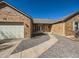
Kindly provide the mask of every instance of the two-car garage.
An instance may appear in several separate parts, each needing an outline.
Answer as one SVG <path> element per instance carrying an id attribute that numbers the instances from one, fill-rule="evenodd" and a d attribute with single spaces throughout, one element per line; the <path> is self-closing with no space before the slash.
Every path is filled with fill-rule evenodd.
<path id="1" fill-rule="evenodd" d="M 24 23 L 22 22 L 0 22 L 0 39 L 5 39 L 18 38 L 24 38 Z"/>

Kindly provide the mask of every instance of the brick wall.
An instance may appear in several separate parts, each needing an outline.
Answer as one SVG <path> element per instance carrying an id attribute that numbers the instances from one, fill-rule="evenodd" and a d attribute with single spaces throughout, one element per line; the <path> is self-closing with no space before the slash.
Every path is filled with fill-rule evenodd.
<path id="1" fill-rule="evenodd" d="M 0 22 L 24 22 L 24 27 L 25 25 L 24 30 L 24 36 L 26 37 L 30 37 L 32 32 L 31 28 L 32 24 L 32 22 L 30 18 L 25 16 L 25 15 L 22 14 L 17 11 L 9 6 L 3 3 L 4 4 L 0 4 L 0 8 L 1 6 L 0 11 Z"/>
<path id="2" fill-rule="evenodd" d="M 67 21 L 65 23 L 65 32 L 66 36 L 73 36 L 74 34 L 73 27 L 73 23 L 74 21 L 78 21 L 79 23 L 79 15 L 77 15 L 71 18 Z"/>
<path id="3" fill-rule="evenodd" d="M 63 23 L 56 23 L 58 24 L 53 24 L 52 27 L 51 32 L 54 34 L 61 35 L 65 35 L 64 31 L 65 27 L 64 29 L 65 24 Z"/>
<path id="4" fill-rule="evenodd" d="M 60 35 L 69 36 L 73 36 L 74 35 L 73 26 L 73 22 L 75 21 L 79 22 L 79 15 L 75 15 L 77 16 L 73 16 L 72 18 L 66 19 L 68 20 L 60 23 L 54 24 L 53 23 L 51 31 L 55 34 Z"/>

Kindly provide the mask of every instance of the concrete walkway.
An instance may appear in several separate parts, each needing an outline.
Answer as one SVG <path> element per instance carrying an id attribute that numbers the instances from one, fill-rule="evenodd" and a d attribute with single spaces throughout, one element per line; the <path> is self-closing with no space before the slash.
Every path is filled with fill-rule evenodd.
<path id="1" fill-rule="evenodd" d="M 10 55 L 9 58 L 14 58 L 12 57 L 17 58 L 34 58 L 39 56 L 47 50 L 53 45 L 57 42 L 57 39 L 53 36 L 50 34 L 49 33 L 50 39 L 38 45 L 33 47 L 20 52 Z"/>

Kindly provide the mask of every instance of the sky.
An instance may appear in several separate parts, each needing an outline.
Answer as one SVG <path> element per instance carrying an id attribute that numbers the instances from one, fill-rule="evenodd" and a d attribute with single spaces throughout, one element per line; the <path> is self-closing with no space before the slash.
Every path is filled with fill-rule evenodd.
<path id="1" fill-rule="evenodd" d="M 70 14 L 71 13 L 75 12 L 79 10 L 79 0 L 4 0 L 7 2 L 18 9 L 29 15 L 33 18 L 44 18 L 55 19 L 59 19 Z"/>

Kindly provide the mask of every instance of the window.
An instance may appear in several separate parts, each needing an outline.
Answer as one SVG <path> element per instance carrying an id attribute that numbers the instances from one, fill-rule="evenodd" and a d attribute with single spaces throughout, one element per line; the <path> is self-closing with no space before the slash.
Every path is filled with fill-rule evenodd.
<path id="1" fill-rule="evenodd" d="M 75 31 L 79 30 L 79 22 L 73 22 L 73 30 Z"/>

